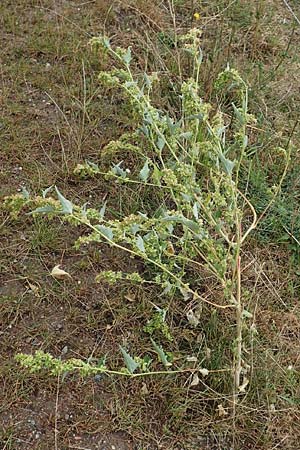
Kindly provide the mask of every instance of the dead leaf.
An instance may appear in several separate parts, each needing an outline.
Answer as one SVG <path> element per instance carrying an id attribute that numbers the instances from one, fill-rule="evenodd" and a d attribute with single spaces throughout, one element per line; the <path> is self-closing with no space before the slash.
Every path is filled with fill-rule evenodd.
<path id="1" fill-rule="evenodd" d="M 204 377 L 208 375 L 209 373 L 208 369 L 204 368 L 200 369 L 199 370 L 199 371 Z"/>
<path id="2" fill-rule="evenodd" d="M 217 408 L 219 417 L 222 417 L 228 415 L 228 411 L 225 410 L 222 404 L 219 404 Z"/>
<path id="3" fill-rule="evenodd" d="M 245 393 L 246 391 L 245 389 L 249 383 L 249 379 L 248 379 L 245 377 L 244 376 L 243 383 L 240 387 L 239 385 L 239 392 L 241 393 Z"/>
<path id="4" fill-rule="evenodd" d="M 40 296 L 39 292 L 39 288 L 38 286 L 33 284 L 28 281 L 27 282 L 29 287 L 32 292 L 33 292 L 34 296 L 39 298 Z"/>
<path id="5" fill-rule="evenodd" d="M 56 265 L 52 270 L 51 272 L 51 276 L 56 279 L 61 280 L 66 279 L 70 279 L 72 278 L 70 274 L 67 272 L 61 269 L 60 270 L 60 265 Z"/>
<path id="6" fill-rule="evenodd" d="M 270 412 L 272 413 L 276 412 L 276 408 L 274 404 L 272 404 L 274 403 L 270 404 L 269 409 Z"/>
<path id="7" fill-rule="evenodd" d="M 211 349 L 210 348 L 206 348 L 205 352 L 206 354 L 206 358 L 209 362 L 211 358 Z"/>
<path id="8" fill-rule="evenodd" d="M 149 393 L 149 391 L 145 382 L 144 382 L 141 389 L 141 394 L 144 395 L 148 395 Z"/>
<path id="9" fill-rule="evenodd" d="M 186 358 L 188 362 L 197 362 L 198 361 L 197 357 L 193 356 L 187 356 L 187 358 Z"/>
<path id="10" fill-rule="evenodd" d="M 192 310 L 191 309 L 187 312 L 186 316 L 188 321 L 191 326 L 196 327 L 198 326 L 199 322 L 199 318 L 197 314 Z"/>
<path id="11" fill-rule="evenodd" d="M 199 384 L 199 380 L 200 381 L 197 373 L 196 372 L 193 376 L 193 378 L 191 382 L 190 386 L 197 386 Z"/>

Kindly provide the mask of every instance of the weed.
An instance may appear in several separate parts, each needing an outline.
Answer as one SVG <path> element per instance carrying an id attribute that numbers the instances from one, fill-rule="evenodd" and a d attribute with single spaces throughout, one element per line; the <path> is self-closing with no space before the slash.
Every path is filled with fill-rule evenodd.
<path id="1" fill-rule="evenodd" d="M 134 79 L 130 67 L 132 58 L 131 49 L 113 48 L 108 38 L 92 38 L 91 48 L 108 52 L 122 68 L 117 67 L 110 72 L 101 72 L 99 78 L 104 86 L 122 88 L 129 100 L 134 112 L 142 123 L 134 135 L 136 139 L 140 132 L 151 146 L 151 152 L 145 153 L 142 148 L 121 141 L 109 143 L 110 153 L 123 146 L 140 154 L 145 161 L 135 179 L 130 174 L 130 170 L 122 165 L 122 161 L 114 165 L 106 175 L 122 184 L 133 183 L 152 186 L 159 192 L 164 192 L 162 207 L 152 217 L 144 213 L 132 214 L 119 220 L 105 220 L 105 203 L 100 211 L 86 207 L 77 207 L 56 189 L 58 201 L 47 197 L 49 190 L 44 191 L 43 196 L 32 201 L 38 206 L 31 214 L 63 215 L 70 223 L 86 226 L 92 233 L 77 240 L 77 246 L 94 242 L 103 242 L 128 253 L 132 257 L 140 259 L 151 269 L 150 279 L 143 278 L 140 274 L 104 271 L 99 274 L 98 279 L 107 279 L 111 284 L 123 279 L 137 283 L 148 283 L 160 286 L 164 295 L 182 295 L 185 300 L 207 304 L 214 308 L 235 310 L 236 336 L 232 345 L 233 361 L 233 412 L 234 416 L 239 396 L 243 395 L 249 381 L 247 377 L 248 367 L 243 355 L 243 335 L 247 320 L 253 316 L 244 306 L 241 275 L 241 256 L 244 243 L 272 205 L 280 190 L 289 164 L 290 151 L 280 150 L 285 160 L 281 182 L 270 191 L 270 197 L 259 217 L 247 197 L 240 190 L 240 170 L 244 161 L 248 144 L 247 128 L 256 121 L 248 112 L 248 88 L 237 72 L 229 68 L 217 77 L 216 90 L 226 92 L 232 100 L 233 111 L 230 128 L 226 126 L 221 111 L 211 114 L 211 106 L 200 99 L 198 85 L 202 56 L 199 30 L 194 29 L 181 38 L 183 49 L 191 56 L 194 65 L 191 77 L 180 85 L 181 117 L 173 117 L 154 107 L 151 101 L 152 86 L 157 80 L 157 74 L 145 75 L 140 83 Z M 78 368 L 82 374 L 95 371 L 133 375 L 139 368 L 141 375 L 156 373 L 148 369 L 148 356 L 132 358 L 126 350 L 120 347 L 127 368 L 120 371 L 107 369 L 105 365 L 92 367 L 89 363 L 73 360 L 63 363 L 41 352 L 34 356 L 18 355 L 19 362 L 35 371 L 46 367 L 56 374 Z M 196 266 L 208 272 L 220 293 L 220 302 L 200 293 L 200 286 L 194 285 L 193 278 L 189 279 L 189 271 Z M 168 369 L 173 363 L 173 357 L 151 338 L 152 343 L 160 361 Z M 76 168 L 75 174 L 96 175 L 101 172 L 96 164 L 88 163 Z M 188 310 L 187 317 L 191 326 L 197 327 L 199 321 L 195 308 Z M 146 327 L 146 331 L 151 333 L 159 325 L 152 320 Z M 170 339 L 170 335 L 160 319 L 160 327 L 164 335 Z M 19 204 L 20 198 L 11 199 L 12 209 Z M 187 368 L 178 368 L 167 373 L 179 373 Z M 249 225 L 249 211 L 253 217 Z M 30 201 L 25 194 L 25 201 Z"/>
<path id="2" fill-rule="evenodd" d="M 11 217 L 5 211 L 1 227 L 1 319 L 2 364 L 1 379 L 4 393 L 0 407 L 2 435 L 5 448 L 53 446 L 55 429 L 57 447 L 93 447 L 92 440 L 102 433 L 124 430 L 138 448 L 148 449 L 165 448 L 298 448 L 299 379 L 298 311 L 299 279 L 297 273 L 299 248 L 298 211 L 298 149 L 292 148 L 293 166 L 281 186 L 281 191 L 242 248 L 242 297 L 244 308 L 254 316 L 243 319 L 243 375 L 250 381 L 238 398 L 236 421 L 232 423 L 233 358 L 236 354 L 234 307 L 221 309 L 184 294 L 174 285 L 168 295 L 154 280 L 161 272 L 141 256 L 129 257 L 125 250 L 96 242 L 72 250 L 69 243 L 81 235 L 86 238 L 89 232 L 84 224 L 70 227 L 61 213 L 54 221 L 34 215 Z M 53 7 L 42 1 L 36 6 L 17 1 L 1 3 L 2 71 L 3 117 L 1 121 L 1 194 L 8 195 L 25 184 L 32 193 L 52 184 L 59 184 L 62 193 L 75 204 L 97 205 L 97 212 L 106 205 L 103 221 L 93 220 L 93 225 L 109 226 L 131 214 L 160 219 L 163 212 L 177 209 L 163 179 L 159 188 L 153 178 L 153 162 L 161 168 L 155 149 L 140 129 L 145 119 L 128 102 L 121 83 L 108 88 L 96 80 L 98 71 L 125 68 L 122 62 L 112 60 L 108 52 L 87 52 L 86 39 L 103 29 L 113 37 L 115 45 L 127 46 L 134 41 L 134 57 L 129 67 L 140 89 L 143 85 L 143 72 L 158 73 L 159 81 L 152 83 L 151 106 L 177 123 L 182 116 L 181 83 L 190 77 L 193 61 L 184 51 L 180 37 L 193 24 L 203 31 L 201 42 L 204 54 L 199 79 L 199 97 L 212 104 L 208 119 L 210 123 L 218 110 L 222 110 L 226 131 L 226 157 L 234 163 L 239 153 L 235 147 L 233 103 L 240 106 L 235 94 L 224 87 L 216 91 L 214 82 L 227 63 L 237 68 L 248 85 L 249 107 L 258 121 L 247 125 L 248 143 L 240 169 L 239 188 L 260 216 L 273 198 L 272 186 L 277 185 L 287 161 L 277 149 L 278 144 L 288 151 L 291 131 L 298 116 L 298 25 L 283 2 L 136 1 L 108 2 L 104 0 L 77 5 L 65 2 Z M 59 363 L 75 359 L 89 363 L 93 374 L 100 355 L 106 354 L 106 368 L 120 372 L 118 376 L 101 373 L 86 379 L 64 372 L 58 394 L 55 377 L 28 373 L 12 360 L 15 352 L 30 353 L 35 349 L 55 355 Z M 197 264 L 184 263 L 183 281 L 204 298 L 222 306 L 228 304 L 222 286 L 203 259 L 197 256 Z M 178 256 L 189 252 L 177 244 L 183 233 L 183 226 L 177 222 L 161 260 L 167 263 L 173 253 L 176 266 L 182 267 Z M 29 441 L 28 419 L 33 407 L 37 418 L 42 417 L 43 441 Z M 206 193 L 211 187 L 207 159 L 202 158 L 196 180 Z M 52 268 L 59 263 L 72 274 L 72 280 L 54 280 L 49 276 Z M 244 212 L 243 229 L 248 229 L 251 211 L 239 195 L 239 208 Z M 131 376 L 119 347 L 119 343 L 138 367 Z M 27 213 L 44 204 L 32 195 L 24 208 Z M 171 165 L 172 159 L 166 147 L 162 151 L 165 165 Z M 140 177 L 140 171 L 148 165 L 149 174 L 145 183 Z M 165 370 L 154 344 L 170 364 Z M 290 1 L 291 8 L 298 17 L 297 2 Z M 81 165 L 73 177 L 72 170 L 78 161 Z M 187 141 L 182 143 L 185 150 L 192 145 Z M 146 231 L 138 232 L 145 241 Z M 292 139 L 297 143 L 297 128 Z"/>

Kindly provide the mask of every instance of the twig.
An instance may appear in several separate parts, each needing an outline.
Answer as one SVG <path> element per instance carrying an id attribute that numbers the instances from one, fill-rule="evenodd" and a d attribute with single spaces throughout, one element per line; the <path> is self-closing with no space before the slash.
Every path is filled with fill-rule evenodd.
<path id="1" fill-rule="evenodd" d="M 299 19 L 289 4 L 287 0 L 283 0 L 283 2 L 298 24 L 300 27 L 300 21 Z"/>
<path id="2" fill-rule="evenodd" d="M 56 398 L 55 409 L 55 423 L 54 436 L 54 440 L 55 450 L 58 450 L 58 415 L 59 397 L 60 379 L 60 375 L 58 375 L 57 384 Z"/>

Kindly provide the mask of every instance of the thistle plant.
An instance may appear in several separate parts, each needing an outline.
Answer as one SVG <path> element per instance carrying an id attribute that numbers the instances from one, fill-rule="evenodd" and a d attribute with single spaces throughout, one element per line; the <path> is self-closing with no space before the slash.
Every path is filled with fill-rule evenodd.
<path id="1" fill-rule="evenodd" d="M 74 173 L 79 177 L 102 176 L 118 183 L 147 186 L 162 199 L 161 207 L 152 214 L 143 211 L 115 220 L 106 218 L 106 203 L 99 209 L 75 205 L 56 188 L 57 200 L 49 196 L 49 189 L 40 197 L 30 198 L 25 194 L 22 202 L 35 207 L 31 214 L 61 215 L 62 219 L 74 225 L 85 226 L 90 232 L 77 240 L 76 247 L 91 243 L 106 244 L 126 252 L 130 256 L 143 261 L 148 270 L 143 273 L 130 273 L 103 271 L 97 277 L 98 282 L 104 279 L 111 283 L 123 279 L 128 282 L 154 285 L 166 296 L 180 296 L 196 305 L 206 304 L 211 310 L 231 310 L 236 329 L 233 346 L 233 403 L 235 407 L 241 393 L 246 389 L 248 367 L 243 355 L 243 332 L 251 315 L 244 307 L 242 291 L 242 249 L 250 233 L 260 220 L 245 193 L 240 190 L 241 169 L 245 161 L 248 142 L 247 133 L 248 126 L 255 123 L 255 118 L 248 113 L 248 89 L 246 84 L 235 70 L 228 68 L 217 77 L 216 91 L 227 92 L 232 102 L 231 118 L 204 101 L 200 94 L 200 75 L 202 58 L 199 29 L 194 29 L 180 39 L 182 51 L 187 52 L 193 63 L 191 77 L 181 82 L 178 97 L 179 109 L 173 115 L 156 107 L 152 95 L 154 83 L 160 82 L 158 74 L 148 74 L 135 78 L 131 69 L 132 49 L 114 48 L 107 37 L 94 37 L 90 43 L 93 51 L 106 52 L 113 60 L 116 66 L 113 70 L 100 73 L 99 80 L 101 84 L 112 89 L 121 89 L 127 98 L 138 124 L 133 133 L 124 135 L 117 141 L 112 141 L 103 151 L 113 159 L 117 158 L 119 149 L 137 154 L 141 165 L 133 176 L 123 161 L 116 162 L 108 171 L 103 171 L 100 165 L 90 162 L 84 162 L 75 168 Z M 26 366 L 36 370 L 51 366 L 51 370 L 62 370 L 58 362 L 40 353 L 35 361 L 35 356 L 19 355 L 18 359 Z M 138 358 L 132 358 L 125 350 L 121 349 L 126 364 L 125 373 L 152 373 L 147 364 Z M 192 276 L 194 270 L 199 270 L 213 280 L 219 300 L 203 293 L 203 286 L 199 286 Z M 155 320 L 149 321 L 146 330 L 151 334 L 153 327 L 159 326 L 170 341 L 169 329 L 164 325 L 164 314 L 157 312 Z M 75 361 L 63 363 L 90 373 L 96 370 L 111 373 L 119 371 L 109 371 L 104 364 L 95 369 Z M 166 352 L 150 338 L 160 360 L 168 371 L 172 363 Z M 7 200 L 7 205 L 13 210 L 20 207 L 21 195 Z M 290 154 L 285 154 L 287 168 Z M 274 196 L 278 193 L 280 186 L 274 190 Z M 176 370 L 188 370 L 184 366 Z"/>

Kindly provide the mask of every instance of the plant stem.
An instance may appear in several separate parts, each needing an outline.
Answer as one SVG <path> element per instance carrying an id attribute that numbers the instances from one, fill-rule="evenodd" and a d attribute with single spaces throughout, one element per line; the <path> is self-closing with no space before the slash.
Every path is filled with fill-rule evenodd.
<path id="1" fill-rule="evenodd" d="M 241 289 L 241 257 L 239 253 L 237 257 L 236 272 L 236 354 L 235 359 L 234 382 L 234 403 L 236 403 L 239 389 L 240 385 L 240 378 L 242 362 L 242 316 L 243 310 L 242 306 Z"/>

